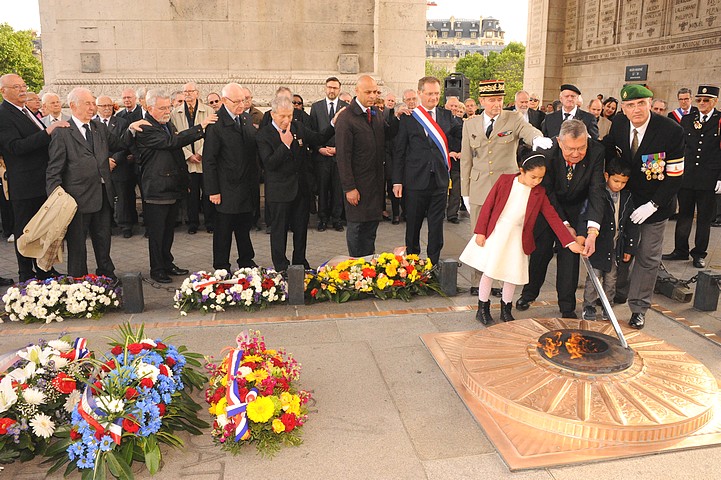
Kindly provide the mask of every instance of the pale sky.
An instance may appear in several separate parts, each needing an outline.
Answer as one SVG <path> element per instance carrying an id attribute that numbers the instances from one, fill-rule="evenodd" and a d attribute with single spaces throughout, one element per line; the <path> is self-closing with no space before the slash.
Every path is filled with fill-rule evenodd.
<path id="1" fill-rule="evenodd" d="M 526 42 L 526 35 L 528 8 L 528 0 L 504 0 L 493 2 L 486 0 L 435 0 L 436 6 L 428 8 L 427 18 L 432 19 L 447 18 L 452 15 L 459 19 L 478 19 L 481 15 L 498 19 L 502 28 L 505 32 L 505 38 L 507 42 L 514 41 Z M 4 7 L 0 13 L 0 23 L 9 23 L 15 30 L 34 29 L 40 31 L 40 24 L 37 0 L 23 0 Z M 12 0 L 1 0 L 8 3 Z"/>

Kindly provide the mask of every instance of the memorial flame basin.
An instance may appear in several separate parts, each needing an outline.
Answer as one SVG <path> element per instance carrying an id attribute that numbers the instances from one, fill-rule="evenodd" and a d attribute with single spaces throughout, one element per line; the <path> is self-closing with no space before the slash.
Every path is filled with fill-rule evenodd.
<path id="1" fill-rule="evenodd" d="M 712 419 L 718 395 L 717 381 L 706 367 L 687 353 L 661 340 L 638 331 L 629 332 L 626 337 L 632 349 L 624 349 L 615 337 L 610 323 L 559 319 L 524 319 L 493 326 L 469 337 L 462 347 L 459 367 L 462 383 L 484 406 L 511 419 L 544 431 L 572 438 L 586 439 L 612 444 L 632 444 L 667 441 L 685 437 L 700 429 Z M 568 351 L 549 356 L 544 348 L 547 339 L 565 344 L 574 332 L 585 337 L 591 351 L 582 357 L 572 359 Z"/>

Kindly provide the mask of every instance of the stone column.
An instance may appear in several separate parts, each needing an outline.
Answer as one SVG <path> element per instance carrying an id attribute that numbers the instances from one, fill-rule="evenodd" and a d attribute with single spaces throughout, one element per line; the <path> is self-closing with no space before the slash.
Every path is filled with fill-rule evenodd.
<path id="1" fill-rule="evenodd" d="M 529 0 L 528 21 L 528 29 L 524 78 L 524 89 L 538 93 L 544 103 L 548 103 L 558 98 L 558 88 L 563 82 L 563 59 L 566 25 L 576 26 L 575 9 L 572 13 L 574 18 L 567 19 L 566 0 Z"/>

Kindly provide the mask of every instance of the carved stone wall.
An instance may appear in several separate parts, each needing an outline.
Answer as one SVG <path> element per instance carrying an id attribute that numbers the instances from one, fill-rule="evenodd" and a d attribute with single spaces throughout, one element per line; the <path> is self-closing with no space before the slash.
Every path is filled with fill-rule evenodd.
<path id="1" fill-rule="evenodd" d="M 321 2 L 297 0 L 127 0 L 39 0 L 40 7 L 46 88 L 64 93 L 80 84 L 117 99 L 123 86 L 162 86 L 172 90 L 191 80 L 198 83 L 202 94 L 215 91 L 231 80 L 250 87 L 259 103 L 269 101 L 278 85 L 287 85 L 310 102 L 322 97 L 325 77 L 332 75 L 339 77 L 350 92 L 359 73 L 371 73 L 389 88 L 402 89 L 415 84 L 424 72 L 425 4 L 422 0 L 328 0 Z"/>
<path id="2" fill-rule="evenodd" d="M 529 23 L 525 87 L 542 95 L 546 103 L 558 98 L 558 86 L 565 81 L 575 83 L 583 92 L 586 100 L 600 93 L 617 97 L 620 89 L 625 83 L 625 70 L 627 66 L 648 65 L 647 80 L 633 83 L 645 83 L 658 97 L 668 100 L 672 109 L 676 107 L 676 91 L 681 87 L 696 88 L 699 84 L 709 83 L 718 85 L 721 81 L 721 0 L 529 0 Z M 557 18 L 564 19 L 562 27 L 558 29 Z M 560 41 L 562 49 L 554 48 Z"/>

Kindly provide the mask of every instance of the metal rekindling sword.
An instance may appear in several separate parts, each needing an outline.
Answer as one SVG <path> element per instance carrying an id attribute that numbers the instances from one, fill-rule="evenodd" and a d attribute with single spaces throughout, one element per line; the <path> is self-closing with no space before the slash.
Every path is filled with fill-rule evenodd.
<path id="1" fill-rule="evenodd" d="M 592 280 L 594 286 L 602 303 L 603 307 L 606 311 L 614 329 L 621 343 L 624 348 L 630 348 L 621 329 L 614 312 L 598 278 L 596 277 L 589 259 L 590 258 L 580 255 L 588 274 Z"/>

